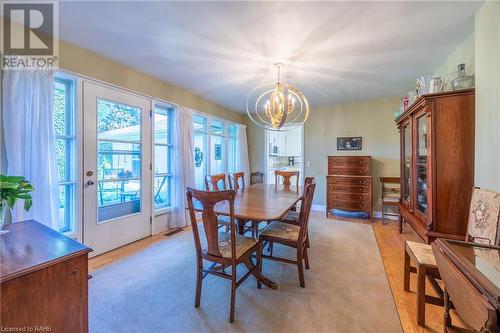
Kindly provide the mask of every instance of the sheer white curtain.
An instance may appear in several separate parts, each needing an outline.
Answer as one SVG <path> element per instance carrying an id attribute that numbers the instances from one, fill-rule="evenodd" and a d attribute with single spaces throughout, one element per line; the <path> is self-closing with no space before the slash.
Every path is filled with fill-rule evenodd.
<path id="1" fill-rule="evenodd" d="M 177 107 L 174 114 L 174 131 L 173 140 L 174 148 L 173 171 L 173 194 L 172 217 L 169 227 L 185 227 L 189 222 L 186 218 L 186 187 L 194 187 L 194 159 L 193 155 L 194 147 L 193 110 L 186 107 Z"/>
<path id="2" fill-rule="evenodd" d="M 237 148 L 236 154 L 237 156 L 237 170 L 244 172 L 245 176 L 245 182 L 248 186 L 250 182 L 250 176 L 249 159 L 248 150 L 246 125 L 242 125 L 238 125 Z"/>
<path id="3" fill-rule="evenodd" d="M 53 124 L 54 71 L 45 70 L 24 70 L 18 71 L 6 70 L 3 76 L 3 127 L 6 150 L 7 168 L 7 175 L 17 175 L 26 177 L 33 185 L 36 191 L 32 192 L 33 204 L 29 212 L 24 211 L 22 202 L 18 202 L 12 211 L 12 221 L 16 222 L 29 219 L 34 219 L 57 230 L 59 202 L 59 188 L 56 155 L 55 136 Z"/>

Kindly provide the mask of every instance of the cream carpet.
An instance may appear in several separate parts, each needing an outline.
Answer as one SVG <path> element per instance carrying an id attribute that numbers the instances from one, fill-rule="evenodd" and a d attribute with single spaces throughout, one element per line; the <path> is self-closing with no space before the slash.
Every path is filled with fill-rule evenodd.
<path id="1" fill-rule="evenodd" d="M 255 279 L 251 276 L 237 289 L 235 320 L 234 324 L 229 324 L 230 281 L 212 276 L 204 278 L 200 308 L 194 308 L 195 272 L 195 259 L 194 246 L 191 232 L 187 231 L 174 235 L 139 252 L 95 271 L 90 282 L 90 333 L 129 332 L 338 332 L 402 332 L 401 326 L 373 232 L 370 225 L 312 218 L 310 224 L 311 247 L 310 252 L 310 270 L 306 270 L 305 276 L 306 288 L 299 288 L 296 266 L 264 260 L 264 274 L 279 284 L 279 290 L 257 289 Z M 276 245 L 275 253 L 294 258 L 294 250 Z"/>

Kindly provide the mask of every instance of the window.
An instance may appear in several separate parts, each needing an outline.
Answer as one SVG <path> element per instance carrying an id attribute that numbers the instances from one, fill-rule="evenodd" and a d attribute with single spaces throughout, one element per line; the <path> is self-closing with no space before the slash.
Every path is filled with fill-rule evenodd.
<path id="1" fill-rule="evenodd" d="M 156 104 L 154 110 L 153 118 L 154 126 L 154 164 L 153 199 L 155 211 L 157 210 L 171 206 L 172 171 L 173 142 L 172 141 L 172 116 L 173 108 L 169 106 L 160 105 Z"/>
<path id="2" fill-rule="evenodd" d="M 194 137 L 194 151 L 195 173 L 195 187 L 199 189 L 204 189 L 204 178 L 206 174 L 215 174 L 229 172 L 236 172 L 237 164 L 237 125 L 215 118 L 208 117 L 198 114 L 193 115 Z"/>
<path id="3" fill-rule="evenodd" d="M 60 191 L 59 200 L 59 207 L 58 228 L 60 232 L 70 232 L 75 230 L 76 214 L 76 144 L 75 123 L 74 92 L 74 84 L 72 80 L 68 80 L 56 77 L 55 82 L 53 115 L 54 119 L 54 127 L 56 138 L 56 157 L 59 180 L 59 187 Z"/>

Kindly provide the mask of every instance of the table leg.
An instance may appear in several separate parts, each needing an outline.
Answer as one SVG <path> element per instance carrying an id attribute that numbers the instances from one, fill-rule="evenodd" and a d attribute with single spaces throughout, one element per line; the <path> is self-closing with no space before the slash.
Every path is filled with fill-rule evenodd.
<path id="1" fill-rule="evenodd" d="M 261 273 L 260 276 L 260 282 L 265 285 L 271 289 L 275 290 L 278 289 L 278 285 L 277 284 L 266 277 Z M 244 261 L 245 266 L 250 270 L 251 269 L 255 267 L 255 266 L 252 262 L 250 256 L 248 259 Z M 253 275 L 254 275 L 254 277 L 258 278 L 257 273 L 256 271 Z"/>
<path id="2" fill-rule="evenodd" d="M 238 227 L 238 232 L 240 235 L 244 235 L 244 230 L 246 222 L 246 220 L 240 219 L 236 219 L 236 220 Z"/>

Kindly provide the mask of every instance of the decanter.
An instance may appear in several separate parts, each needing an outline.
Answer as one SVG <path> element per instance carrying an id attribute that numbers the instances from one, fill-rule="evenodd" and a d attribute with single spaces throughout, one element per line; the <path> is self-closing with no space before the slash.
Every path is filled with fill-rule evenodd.
<path id="1" fill-rule="evenodd" d="M 458 76 L 451 82 L 453 90 L 457 90 L 470 88 L 474 87 L 474 76 L 468 75 L 466 75 L 465 67 L 464 63 L 457 65 L 458 69 Z"/>

